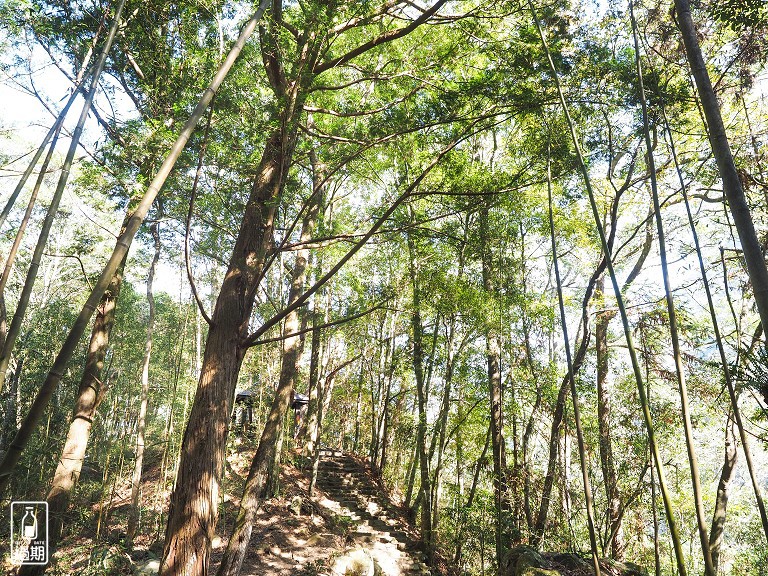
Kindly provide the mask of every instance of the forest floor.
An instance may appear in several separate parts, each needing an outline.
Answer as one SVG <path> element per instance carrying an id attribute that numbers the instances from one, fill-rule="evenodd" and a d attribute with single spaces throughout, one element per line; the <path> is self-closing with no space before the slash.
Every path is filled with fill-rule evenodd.
<path id="1" fill-rule="evenodd" d="M 412 561 L 405 556 L 417 556 L 418 533 L 408 524 L 404 511 L 393 505 L 387 511 L 399 538 L 414 545 L 407 550 L 396 542 L 371 542 L 371 534 L 361 532 L 360 523 L 367 524 L 364 519 L 346 514 L 338 505 L 339 496 L 327 494 L 321 481 L 311 500 L 308 496 L 310 471 L 289 462 L 283 464 L 278 495 L 262 503 L 241 573 L 245 576 L 316 576 L 344 572 L 355 567 L 355 554 L 366 548 L 384 547 L 384 556 L 403 556 L 400 567 L 386 574 L 448 574 L 446 565 L 429 572 L 418 560 Z M 96 540 L 96 523 L 81 516 L 71 519 L 79 525 L 77 532 L 63 539 L 46 574 L 55 575 L 76 574 L 80 576 L 111 575 L 151 575 L 157 573 L 162 552 L 163 531 L 170 491 L 162 488 L 159 457 L 148 457 L 142 477 L 143 525 L 129 550 L 124 543 L 130 494 L 130 481 L 118 483 L 105 502 L 107 528 L 102 530 L 101 538 Z M 251 460 L 255 451 L 254 440 L 236 440 L 228 454 L 217 535 L 213 543 L 210 573 L 215 574 L 224 552 L 228 535 L 234 522 Z M 96 519 L 102 504 L 97 496 L 95 477 L 90 483 L 87 474 L 81 483 L 74 509 L 88 510 L 85 516 Z M 367 491 L 380 493 L 389 501 L 383 486 L 363 462 L 344 455 L 356 466 L 355 474 L 364 475 L 354 482 L 376 487 Z"/>
<path id="2" fill-rule="evenodd" d="M 366 462 L 347 454 L 327 452 L 321 463 L 319 479 L 312 498 L 308 496 L 310 473 L 307 465 L 297 466 L 289 462 L 282 466 L 279 494 L 262 504 L 241 573 L 245 576 L 340 576 L 346 574 L 380 574 L 388 576 L 448 576 L 457 572 L 441 557 L 431 569 L 426 566 L 418 544 L 418 532 L 408 521 L 404 510 L 391 501 L 381 480 L 372 473 Z M 81 576 L 112 575 L 153 576 L 159 569 L 169 490 L 162 488 L 159 458 L 149 457 L 143 474 L 142 489 L 143 513 L 141 533 L 128 550 L 124 544 L 130 489 L 129 481 L 117 485 L 106 500 L 106 526 L 100 539 L 96 539 L 96 525 L 85 517 L 98 518 L 102 499 L 97 497 L 96 478 L 82 482 L 74 510 L 89 510 L 71 521 L 78 522 L 79 528 L 62 542 L 47 573 L 55 576 L 73 574 Z M 223 555 L 255 449 L 253 440 L 235 440 L 228 454 L 223 489 L 220 519 L 213 545 L 210 573 L 214 575 Z M 510 551 L 506 573 L 510 576 L 529 574 L 552 576 L 587 576 L 593 573 L 586 559 L 572 554 L 539 554 L 526 546 Z M 642 572 L 606 561 L 601 563 L 604 576 L 642 576 Z"/>

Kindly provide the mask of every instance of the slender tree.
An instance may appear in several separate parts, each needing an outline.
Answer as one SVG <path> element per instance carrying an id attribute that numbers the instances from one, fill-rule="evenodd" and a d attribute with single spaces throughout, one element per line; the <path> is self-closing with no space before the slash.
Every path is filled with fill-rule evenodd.
<path id="1" fill-rule="evenodd" d="M 552 203 L 552 185 L 550 163 L 550 158 L 548 153 L 547 167 L 548 211 L 553 263 L 555 275 L 561 326 L 565 349 L 573 410 L 576 429 L 587 515 L 588 528 L 591 548 L 594 572 L 596 576 L 600 576 L 601 572 L 595 525 L 593 500 L 586 452 L 577 393 L 566 320 L 561 278 L 559 269 Z M 567 461 L 563 466 L 568 466 Z"/>
<path id="2" fill-rule="evenodd" d="M 419 494 L 421 501 L 420 527 L 422 541 L 425 547 L 427 556 L 431 560 L 433 556 L 435 543 L 432 527 L 432 502 L 431 497 L 429 461 L 427 451 L 427 410 L 426 406 L 427 390 L 427 380 L 424 373 L 423 326 L 418 254 L 413 236 L 409 233 L 407 238 L 409 261 L 409 269 L 412 291 L 412 310 L 411 315 L 413 371 L 416 383 L 417 401 L 417 425 L 416 446 L 420 475 L 420 483 Z"/>
<path id="3" fill-rule="evenodd" d="M 507 527 L 510 515 L 505 444 L 503 428 L 503 407 L 500 366 L 501 345 L 497 326 L 489 326 L 486 335 L 486 352 L 490 407 L 491 445 L 493 460 L 493 477 L 495 508 L 495 519 L 496 559 L 499 576 L 504 570 L 503 559 L 509 547 L 510 538 Z M 489 208 L 486 203 L 481 209 L 480 220 L 481 254 L 483 287 L 490 296 L 494 291 L 492 253 L 488 229 L 489 223 Z"/>
<path id="4" fill-rule="evenodd" d="M 97 410 L 104 397 L 105 391 L 102 383 L 104 379 L 103 370 L 110 336 L 115 320 L 116 305 L 122 284 L 125 262 L 123 262 L 105 292 L 97 309 L 89 343 L 85 367 L 80 381 L 77 399 L 68 431 L 46 500 L 48 504 L 50 521 L 48 536 L 49 555 L 53 554 L 62 535 L 65 517 L 84 462 L 88 441 Z M 45 567 L 41 566 L 27 565 L 22 568 L 22 575 L 31 576 L 43 573 Z"/>
<path id="5" fill-rule="evenodd" d="M 649 443 L 656 467 L 670 533 L 673 543 L 678 571 L 683 576 L 687 574 L 685 560 L 669 493 L 655 435 L 651 413 L 635 349 L 622 294 L 614 270 L 611 253 L 601 221 L 590 176 L 580 146 L 574 123 L 571 117 L 553 60 L 533 3 L 529 0 L 528 4 L 557 89 L 559 101 L 569 129 L 578 164 L 589 199 L 591 209 L 600 240 L 620 314 L 637 388 Z"/>
<path id="6" fill-rule="evenodd" d="M 145 445 L 146 422 L 149 399 L 149 371 L 152 352 L 155 317 L 155 301 L 153 289 L 153 283 L 161 247 L 158 221 L 154 221 L 150 226 L 150 230 L 154 245 L 154 253 L 147 277 L 146 291 L 149 310 L 145 348 L 142 362 L 141 375 L 141 397 L 138 416 L 136 445 L 134 469 L 131 482 L 131 501 L 126 534 L 127 542 L 132 543 L 138 530 L 140 518 L 140 506 L 141 484 Z"/>
<path id="7" fill-rule="evenodd" d="M 696 251 L 697 259 L 712 323 L 715 341 L 718 351 L 734 420 L 738 431 L 759 513 L 766 542 L 768 542 L 768 516 L 752 459 L 747 432 L 744 426 L 732 373 L 725 350 L 724 342 L 720 330 L 715 307 L 702 254 L 699 238 L 689 200 L 686 183 L 679 164 L 674 141 L 664 106 L 662 105 L 662 115 L 665 125 L 665 132 L 668 138 L 671 153 L 680 185 L 686 211 L 687 219 Z"/>
<path id="8" fill-rule="evenodd" d="M 706 531 L 698 461 L 693 438 L 686 381 L 680 346 L 676 313 L 668 269 L 665 234 L 662 219 L 656 176 L 656 169 L 651 131 L 648 118 L 648 110 L 641 62 L 636 20 L 634 14 L 633 0 L 629 4 L 635 51 L 635 63 L 640 95 L 646 151 L 646 159 L 649 168 L 651 189 L 657 232 L 662 272 L 673 351 L 674 360 L 682 413 L 687 453 L 689 463 L 696 514 L 706 576 L 715 576 L 716 572 L 712 560 Z"/>
<path id="9" fill-rule="evenodd" d="M 760 243 L 756 233 L 744 190 L 736 168 L 720 110 L 720 106 L 709 76 L 699 42 L 698 35 L 691 13 L 689 0 L 675 0 L 674 4 L 676 20 L 682 36 L 690 68 L 693 75 L 706 121 L 709 139 L 722 181 L 723 189 L 740 241 L 759 316 L 764 329 L 768 324 L 768 272 Z"/>

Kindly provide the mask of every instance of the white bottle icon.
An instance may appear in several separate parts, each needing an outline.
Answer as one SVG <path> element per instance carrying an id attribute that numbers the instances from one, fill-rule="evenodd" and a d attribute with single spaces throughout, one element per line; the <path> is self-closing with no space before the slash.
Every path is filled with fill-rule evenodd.
<path id="1" fill-rule="evenodd" d="M 21 522 L 21 527 L 22 537 L 32 540 L 36 539 L 38 530 L 37 519 L 33 507 L 29 506 L 25 507 L 26 510 Z"/>

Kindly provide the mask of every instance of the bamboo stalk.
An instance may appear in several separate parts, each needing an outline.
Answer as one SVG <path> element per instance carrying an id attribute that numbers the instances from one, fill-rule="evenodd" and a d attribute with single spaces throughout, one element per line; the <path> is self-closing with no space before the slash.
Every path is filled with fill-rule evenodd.
<path id="1" fill-rule="evenodd" d="M 660 456 L 653 426 L 653 422 L 633 339 L 626 309 L 613 264 L 611 254 L 601 220 L 590 178 L 579 143 L 578 136 L 566 102 L 560 81 L 547 43 L 532 1 L 527 0 L 554 80 L 565 119 L 568 125 L 575 151 L 578 165 L 584 181 L 595 223 L 606 260 L 620 315 L 637 388 L 649 442 L 658 473 L 659 483 L 679 573 L 683 576 L 687 574 L 684 555 L 671 500 L 667 486 L 662 461 Z"/>
<path id="2" fill-rule="evenodd" d="M 565 349 L 569 381 L 574 413 L 574 417 L 582 476 L 593 565 L 596 576 L 601 576 L 595 526 L 592 490 L 589 478 L 588 463 L 586 453 L 573 367 L 570 344 L 568 335 L 561 281 L 557 252 L 552 204 L 552 187 L 550 157 L 548 153 L 547 162 L 547 177 L 548 207 L 552 253 L 552 257 L 555 275 L 561 326 Z"/>
<path id="3" fill-rule="evenodd" d="M 634 14 L 633 0 L 629 0 L 629 5 L 635 51 L 635 63 L 639 86 L 643 123 L 643 129 L 646 146 L 648 168 L 650 175 L 651 190 L 657 231 L 663 281 L 667 306 L 675 367 L 681 406 L 687 454 L 689 464 L 697 524 L 705 567 L 705 576 L 715 576 L 705 520 L 699 469 L 694 443 L 685 375 L 681 354 L 676 314 L 669 275 L 664 227 L 662 222 L 656 175 L 656 169 L 649 126 L 647 102 L 645 96 L 644 81 L 640 57 L 640 49 L 637 31 L 637 24 Z"/>
<path id="4" fill-rule="evenodd" d="M 681 171 L 669 123 L 663 104 L 661 110 L 672 157 L 680 184 L 689 225 L 691 231 L 709 310 L 724 377 L 734 417 L 756 500 L 766 541 L 768 544 L 768 516 L 755 471 L 750 449 L 748 436 L 742 420 L 732 376 L 730 370 L 716 313 L 705 265 L 702 256 L 700 243 L 689 201 L 686 184 Z"/>
<path id="5" fill-rule="evenodd" d="M 118 238 L 115 247 L 96 284 L 73 325 L 31 407 L 28 416 L 23 422 L 0 464 L 0 494 L 2 494 L 19 459 L 62 377 L 79 341 L 87 326 L 93 313 L 117 268 L 127 253 L 132 241 L 149 210 L 214 95 L 226 77 L 255 28 L 270 0 L 263 0 L 256 12 L 246 24 L 232 48 L 185 124 L 167 156 L 138 205 L 129 218 L 125 228 Z"/>

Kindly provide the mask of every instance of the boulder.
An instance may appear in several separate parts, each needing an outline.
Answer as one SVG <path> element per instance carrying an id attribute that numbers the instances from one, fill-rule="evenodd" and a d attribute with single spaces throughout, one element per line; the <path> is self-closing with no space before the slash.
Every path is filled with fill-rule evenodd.
<path id="1" fill-rule="evenodd" d="M 334 564 L 332 571 L 333 576 L 375 576 L 376 572 L 375 562 L 367 552 L 363 549 L 356 549 L 338 558 Z"/>
<path id="2" fill-rule="evenodd" d="M 553 554 L 548 554 L 547 558 L 561 569 L 570 570 L 580 570 L 587 566 L 592 567 L 591 558 L 589 562 L 579 555 L 571 553 L 555 553 Z"/>
<path id="3" fill-rule="evenodd" d="M 135 564 L 133 571 L 136 576 L 153 576 L 159 574 L 160 568 L 160 560 L 156 559 L 147 559 L 149 560 L 144 560 Z"/>
<path id="4" fill-rule="evenodd" d="M 562 576 L 559 572 L 552 569 L 550 564 L 540 553 L 530 546 L 521 545 L 513 548 L 507 553 L 504 563 L 504 572 L 505 576 Z"/>
<path id="5" fill-rule="evenodd" d="M 534 548 L 524 545 L 519 545 L 509 550 L 504 560 L 503 569 L 504 576 L 570 576 L 592 574 L 592 563 L 590 557 L 571 553 L 540 553 Z M 630 562 L 619 562 L 608 559 L 601 559 L 600 562 L 604 576 L 648 576 L 647 572 L 639 566 Z"/>
<path id="6" fill-rule="evenodd" d="M 289 506 L 292 512 L 297 516 L 301 514 L 303 501 L 302 497 L 297 495 L 293 497 Z"/>
<path id="7" fill-rule="evenodd" d="M 610 567 L 613 573 L 623 576 L 647 576 L 648 573 L 640 566 L 631 562 L 620 562 L 608 559 L 601 560 L 601 564 Z"/>

